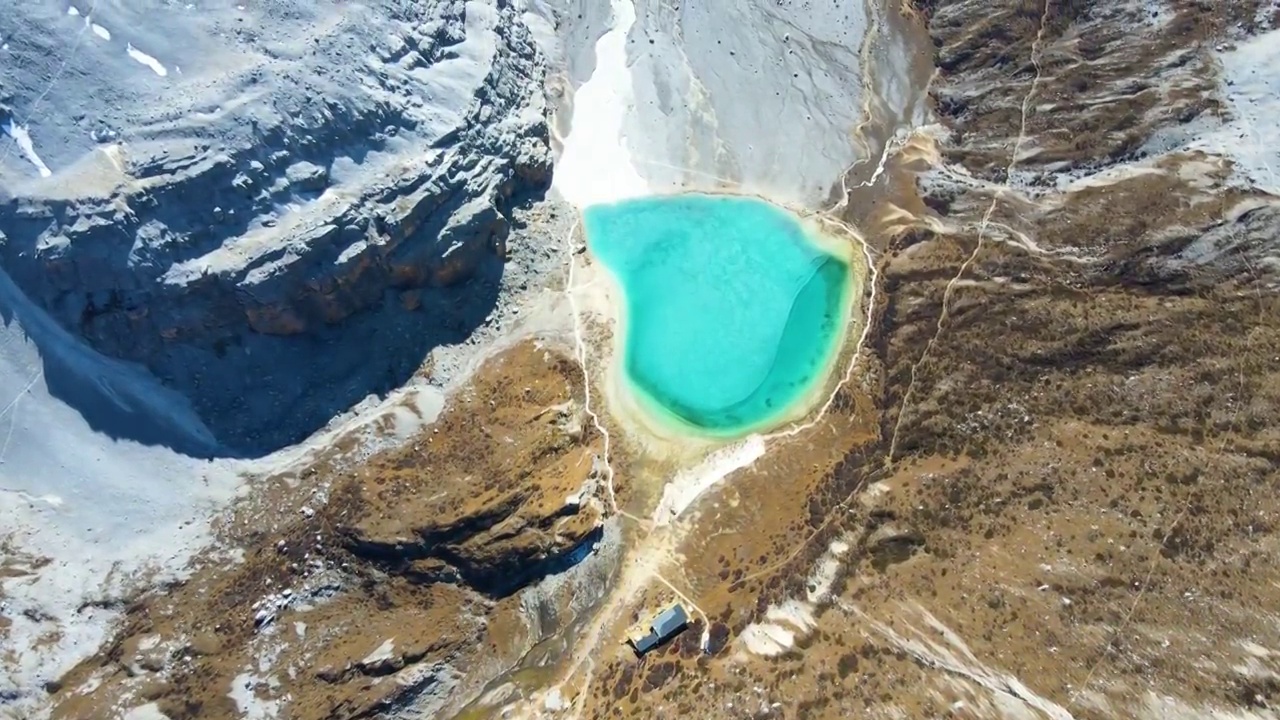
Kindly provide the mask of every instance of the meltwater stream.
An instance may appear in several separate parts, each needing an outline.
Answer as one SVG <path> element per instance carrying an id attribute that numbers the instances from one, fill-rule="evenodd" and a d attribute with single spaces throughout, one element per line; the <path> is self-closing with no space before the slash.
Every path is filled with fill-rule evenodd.
<path id="1" fill-rule="evenodd" d="M 683 194 L 642 198 L 591 206 L 584 213 L 587 244 L 616 280 L 623 296 L 621 358 L 627 388 L 647 415 L 662 424 L 711 436 L 740 436 L 783 419 L 823 380 L 840 346 L 850 294 L 851 275 L 848 263 L 825 249 L 816 234 L 783 208 L 751 197 Z"/>

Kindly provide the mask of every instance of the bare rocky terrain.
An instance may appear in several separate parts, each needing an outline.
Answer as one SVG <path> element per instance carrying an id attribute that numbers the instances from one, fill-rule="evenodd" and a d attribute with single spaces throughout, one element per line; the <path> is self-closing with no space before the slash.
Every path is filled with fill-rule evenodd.
<path id="1" fill-rule="evenodd" d="M 865 7 L 870 30 L 859 47 L 838 47 L 843 25 L 808 33 L 805 2 L 758 9 L 798 43 L 779 68 L 816 70 L 794 86 L 842 107 L 811 127 L 814 148 L 832 146 L 832 117 L 864 118 L 849 134 L 850 168 L 819 216 L 856 228 L 868 245 L 865 341 L 852 336 L 828 405 L 670 519 L 651 512 L 680 464 L 611 416 L 595 351 L 608 346 L 608 323 L 583 321 L 562 265 L 589 270 L 590 260 L 570 253 L 567 212 L 537 198 L 551 171 L 531 83 L 479 82 L 483 97 L 426 156 L 444 164 L 404 184 L 361 179 L 352 195 L 333 190 L 224 242 L 283 237 L 318 217 L 338 234 L 285 255 L 241 256 L 209 285 L 235 299 L 234 321 L 215 329 L 149 323 L 205 301 L 200 278 L 173 282 L 197 236 L 172 245 L 162 273 L 128 297 L 184 299 L 164 309 L 114 307 L 85 325 L 35 267 L 76 252 L 48 232 L 94 233 L 93 204 L 144 197 L 116 189 L 96 201 L 55 203 L 53 184 L 84 161 L 45 152 L 53 177 L 15 182 L 8 217 L 57 206 L 51 216 L 5 224 L 4 269 L 45 314 L 101 351 L 146 362 L 171 390 L 189 391 L 162 363 L 215 350 L 221 331 L 253 339 L 224 348 L 226 367 L 263 368 L 289 353 L 318 353 L 317 337 L 354 338 L 344 376 L 366 382 L 364 357 L 385 348 L 357 329 L 396 314 L 439 323 L 496 302 L 509 327 L 479 331 L 485 350 L 432 353 L 410 341 L 387 385 L 453 378 L 441 406 L 394 395 L 372 426 L 328 436 L 322 449 L 263 477 L 212 526 L 214 540 L 181 577 L 112 601 L 116 621 L 103 643 L 38 688 L 55 718 L 616 718 L 1272 718 L 1280 711 L 1280 585 L 1275 528 L 1280 507 L 1280 203 L 1273 173 L 1280 102 L 1267 64 L 1280 42 L 1280 8 L 1266 1 L 923 0 Z M 703 128 L 735 109 L 702 31 L 703 10 L 641 4 L 627 42 L 638 69 L 636 135 L 675 102 L 665 82 L 709 92 L 682 123 Z M 495 3 L 483 34 L 522 78 L 545 73 L 566 108 L 593 68 L 591 45 L 609 22 L 600 4 L 567 3 L 552 42 L 533 5 Z M 450 3 L 428 13 L 386 10 L 414 42 L 381 59 L 377 83 L 422 82 L 424 47 L 458 41 Z M 684 176 L 755 192 L 780 139 L 691 156 Z M 630 625 L 676 599 L 691 609 L 692 625 L 674 641 L 639 659 L 622 641 Z M 7 549 L 0 577 L 0 638 L 33 619 L 6 596 L 48 563 Z M 473 279 L 451 290 L 440 235 L 449 227 L 474 242 Z M 157 360 L 109 345 L 125 317 L 142 339 L 183 350 Z M 379 258 L 350 281 L 323 258 L 340 247 Z M 690 130 L 687 146 L 660 132 L 649 148 L 659 159 L 677 157 L 707 139 Z M 214 420 L 234 399 L 203 405 L 191 402 L 217 444 L 231 444 Z M 177 218 L 150 205 L 124 222 L 135 234 Z M 385 250 L 348 242 L 341 228 L 362 217 Z M 225 207 L 259 215 L 280 199 L 270 190 Z M 768 107 L 726 123 L 723 138 L 764 125 Z M 291 198 L 293 154 L 264 177 Z M 396 239 L 391 207 L 430 230 Z M 820 76 L 860 68 L 865 76 L 825 93 Z M 515 249 L 499 283 L 484 268 L 501 248 Z M 396 247 L 413 254 L 413 278 L 400 285 Z M 32 697 L 1 689 L 0 716 Z M 256 282 L 283 294 L 260 315 Z M 802 196 L 819 172 L 806 168 L 788 180 Z M 258 453 L 314 423 L 288 423 Z M 301 373 L 280 386 L 297 389 L 326 377 Z M 385 122 L 346 130 L 350 147 Z M 751 72 L 757 57 L 733 55 L 734 72 Z M 522 280 L 543 295 L 503 295 Z M 673 169 L 636 163 L 660 183 Z M 403 123 L 384 142 L 418 137 Z M 1 172 L 33 172 L 6 155 Z M 129 245 L 79 242 L 86 252 Z M 759 17 L 735 5 L 740 25 Z M 338 213 L 316 215 L 329 195 Z M 662 50 L 680 62 L 653 65 Z"/>
<path id="2" fill-rule="evenodd" d="M 205 453 L 262 454 L 299 441 L 371 392 L 384 392 L 405 383 L 429 349 L 466 338 L 495 307 L 513 208 L 541 197 L 551 176 L 547 116 L 541 85 L 545 64 L 518 9 L 508 4 L 478 5 L 447 1 L 351 7 L 329 3 L 275 3 L 253 6 L 94 3 L 92 8 L 53 2 L 29 3 L 7 22 L 8 55 L 0 84 L 0 125 L 23 127 L 51 176 L 43 179 L 11 144 L 3 154 L 0 245 L 6 274 L 51 317 L 105 355 L 140 363 L 189 399 L 217 443 Z M 163 75 L 129 56 L 140 48 L 162 64 Z M 377 362 L 358 348 L 380 347 Z M 449 290 L 470 277 L 465 293 Z"/>

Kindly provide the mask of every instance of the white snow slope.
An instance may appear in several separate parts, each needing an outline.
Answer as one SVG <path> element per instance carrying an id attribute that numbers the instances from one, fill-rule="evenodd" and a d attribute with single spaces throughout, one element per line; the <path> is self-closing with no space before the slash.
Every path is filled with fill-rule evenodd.
<path id="1" fill-rule="evenodd" d="M 567 76 L 587 78 L 573 96 L 572 117 L 557 167 L 555 184 L 565 198 L 579 207 L 646 194 L 698 190 L 727 190 L 761 195 L 779 202 L 812 209 L 820 208 L 858 152 L 852 137 L 862 114 L 862 86 L 859 54 L 869 23 L 865 3 L 690 2 L 675 4 L 654 0 L 610 0 L 606 14 L 599 6 L 566 15 L 560 36 L 571 46 L 575 38 L 596 38 L 594 49 L 569 47 Z"/>
<path id="2" fill-rule="evenodd" d="M 13 624 L 0 637 L 0 693 L 35 700 L 39 685 L 58 676 L 103 641 L 113 612 L 109 609 L 150 567 L 179 567 L 202 542 L 211 513 L 230 499 L 237 485 L 235 463 L 203 461 L 169 448 L 179 447 L 198 454 L 211 448 L 211 438 L 180 397 L 164 388 L 141 369 L 105 359 L 58 327 L 20 293 L 7 274 L 0 272 L 0 550 L 0 614 Z M 125 428 L 154 444 L 114 439 L 113 429 Z"/>

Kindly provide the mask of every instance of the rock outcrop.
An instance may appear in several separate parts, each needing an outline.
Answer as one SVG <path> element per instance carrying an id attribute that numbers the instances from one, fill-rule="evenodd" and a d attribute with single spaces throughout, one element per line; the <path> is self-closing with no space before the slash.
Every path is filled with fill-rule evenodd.
<path id="1" fill-rule="evenodd" d="M 568 567 L 585 555 L 601 537 L 602 509 L 592 497 L 602 486 L 605 470 L 597 444 L 583 445 L 591 439 L 580 400 L 558 401 L 558 396 L 569 392 L 574 366 L 558 357 L 549 369 L 533 376 L 514 353 L 494 360 L 492 369 L 475 381 L 470 392 L 438 420 L 429 441 L 371 462 L 337 501 L 347 508 L 336 528 L 346 550 L 381 569 L 415 583 L 459 583 L 491 597 L 505 597 L 538 578 Z"/>
<path id="2" fill-rule="evenodd" d="M 0 125 L 26 128 L 53 176 L 42 179 L 13 152 L 0 159 L 0 264 L 20 287 L 59 322 L 105 354 L 141 363 L 186 395 L 227 449 L 257 454 L 298 440 L 367 394 L 404 382 L 433 345 L 463 339 L 494 307 L 513 207 L 540 197 L 551 175 L 542 58 L 519 11 L 507 3 L 434 0 L 422 3 L 378 3 L 360 8 L 263 9 L 256 18 L 209 15 L 163 18 L 163 34 L 133 38 L 127 49 L 147 44 L 159 62 L 187 58 L 159 76 L 94 33 L 79 37 L 72 68 L 47 89 L 24 74 L 22 62 L 0 75 L 6 103 Z M 9 41 L 29 71 L 65 24 L 127 29 L 108 8 L 91 18 L 49 16 L 48 7 L 23 8 L 7 24 L 47 26 L 29 39 L 15 33 Z M 67 119 L 48 110 L 72 94 L 85 99 L 83 110 Z M 229 39 L 235 55 L 209 45 L 210 31 Z"/>
<path id="3" fill-rule="evenodd" d="M 234 525 L 244 530 L 241 563 L 210 558 L 197 564 L 190 578 L 128 604 L 118 631 L 103 649 L 49 687 L 54 718 L 117 717 L 148 701 L 173 720 L 247 717 L 251 707 L 275 707 L 282 717 L 448 717 L 537 641 L 546 630 L 528 621 L 530 613 L 550 619 L 573 599 L 599 591 L 591 573 L 605 572 L 617 559 L 618 529 L 603 524 L 602 442 L 586 413 L 578 365 L 559 351 L 529 340 L 484 362 L 467 388 L 452 395 L 435 423 L 354 465 L 323 461 L 300 471 L 293 488 L 277 487 L 280 496 L 259 510 L 243 506 Z"/>

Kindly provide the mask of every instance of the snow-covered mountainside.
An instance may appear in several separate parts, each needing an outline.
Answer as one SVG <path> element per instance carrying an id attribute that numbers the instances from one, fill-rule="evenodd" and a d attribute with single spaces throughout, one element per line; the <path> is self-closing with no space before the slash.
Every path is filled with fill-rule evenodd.
<path id="1" fill-rule="evenodd" d="M 561 130 L 569 131 L 565 152 L 557 161 L 556 182 L 567 198 L 581 205 L 632 195 L 698 189 L 754 193 L 803 208 L 816 209 L 826 204 L 846 169 L 869 152 L 855 133 L 867 113 L 863 50 L 876 34 L 877 12 L 862 3 L 670 3 L 654 0 L 583 3 L 584 13 L 564 12 L 560 35 L 566 45 L 565 93 L 572 97 Z"/>
<path id="2" fill-rule="evenodd" d="M 31 143 L 6 143 L 0 158 L 0 245 L 5 271 L 19 288 L 58 323 L 106 355 L 140 363 L 191 401 L 222 453 L 259 454 L 297 442 L 371 391 L 384 391 L 405 382 L 432 346 L 465 338 L 494 307 L 513 208 L 541 196 L 551 176 L 543 63 L 519 11 L 509 3 L 453 2 L 198 4 L 99 2 L 83 6 L 47 0 L 21 4 L 4 18 L 5 57 L 0 69 L 0 123 Z M 474 276 L 464 293 L 449 289 Z M 137 62 L 140 52 L 159 64 Z"/>

